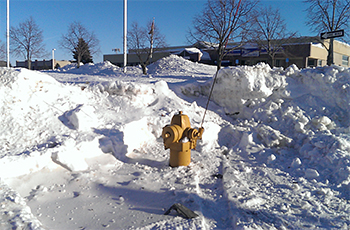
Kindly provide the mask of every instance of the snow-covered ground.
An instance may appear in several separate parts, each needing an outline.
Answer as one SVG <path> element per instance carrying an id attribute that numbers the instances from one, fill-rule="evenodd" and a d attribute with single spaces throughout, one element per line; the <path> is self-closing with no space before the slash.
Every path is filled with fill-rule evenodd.
<path id="1" fill-rule="evenodd" d="M 55 71 L 38 72 L 21 69 L 0 69 L 0 198 L 0 229 L 317 229 L 350 229 L 350 69 L 334 66 L 302 69 L 292 66 L 284 70 L 279 68 L 272 69 L 267 65 L 232 67 L 222 69 L 218 74 L 211 101 L 203 123 L 204 131 L 203 138 L 192 152 L 192 163 L 187 167 L 170 168 L 169 164 L 169 150 L 164 150 L 161 134 L 164 126 L 170 123 L 172 117 L 180 111 L 189 116 L 192 127 L 199 128 L 215 73 L 216 67 L 193 63 L 176 56 L 169 56 L 149 66 L 149 75 L 143 76 L 139 67 L 129 67 L 127 73 L 107 62 L 93 65 L 85 65 L 78 69 L 71 66 Z M 168 216 L 163 214 L 175 203 L 181 203 L 199 215 L 193 219 L 185 219 L 173 210 Z"/>

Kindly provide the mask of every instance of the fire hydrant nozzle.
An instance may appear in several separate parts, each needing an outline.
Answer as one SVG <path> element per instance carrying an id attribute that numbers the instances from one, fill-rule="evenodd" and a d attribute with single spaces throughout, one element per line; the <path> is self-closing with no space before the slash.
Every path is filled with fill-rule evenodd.
<path id="1" fill-rule="evenodd" d="M 202 133 L 203 135 L 204 128 L 195 129 L 191 127 L 189 119 L 187 115 L 182 114 L 182 111 L 180 111 L 179 114 L 174 115 L 172 119 L 171 124 L 164 127 L 163 130 L 162 135 L 165 149 L 170 149 L 170 159 L 169 163 L 171 167 L 184 166 L 188 166 L 191 161 L 191 149 L 195 149 L 197 144 L 197 140 L 202 138 Z"/>

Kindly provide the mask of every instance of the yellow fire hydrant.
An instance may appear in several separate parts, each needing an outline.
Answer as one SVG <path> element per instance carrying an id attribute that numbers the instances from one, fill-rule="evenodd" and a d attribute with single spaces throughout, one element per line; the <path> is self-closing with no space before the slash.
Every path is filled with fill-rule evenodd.
<path id="1" fill-rule="evenodd" d="M 197 139 L 201 139 L 204 129 L 202 128 L 197 129 L 191 128 L 190 121 L 187 115 L 182 114 L 182 111 L 180 111 L 179 114 L 174 115 L 171 121 L 171 125 L 166 125 L 163 129 L 162 136 L 164 144 L 165 149 L 170 148 L 170 159 L 169 164 L 173 167 L 184 166 L 188 166 L 191 161 L 191 149 L 196 149 Z"/>

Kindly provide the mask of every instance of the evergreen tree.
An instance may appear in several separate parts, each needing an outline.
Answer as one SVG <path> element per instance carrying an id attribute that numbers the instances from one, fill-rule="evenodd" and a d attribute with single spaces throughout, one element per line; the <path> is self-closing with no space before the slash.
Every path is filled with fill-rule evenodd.
<path id="1" fill-rule="evenodd" d="M 67 50 L 73 54 L 73 56 L 77 61 L 77 68 L 79 68 L 82 61 L 85 63 L 92 62 L 92 57 L 90 56 L 99 52 L 99 41 L 96 36 L 94 32 L 89 31 L 79 22 L 72 22 L 68 28 L 68 32 L 65 34 L 63 34 L 61 39 L 59 42 L 61 47 Z"/>
<path id="2" fill-rule="evenodd" d="M 79 38 L 78 43 L 75 47 L 73 53 L 73 57 L 78 63 L 82 62 L 84 64 L 88 63 L 92 63 L 93 62 L 92 57 L 90 53 L 90 49 L 88 45 L 83 38 Z"/>

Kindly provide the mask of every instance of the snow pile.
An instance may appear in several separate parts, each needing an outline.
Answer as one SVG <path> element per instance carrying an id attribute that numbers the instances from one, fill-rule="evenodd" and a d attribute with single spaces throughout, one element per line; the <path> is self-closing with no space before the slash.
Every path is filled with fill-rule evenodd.
<path id="1" fill-rule="evenodd" d="M 348 107 L 350 102 L 350 70 L 346 68 L 337 66 L 328 67 L 318 68 L 312 71 L 310 69 L 306 69 L 298 72 L 290 71 L 290 69 L 286 69 L 286 74 L 298 82 L 300 86 L 302 86 L 307 89 L 300 90 L 305 95 L 312 98 L 308 98 L 311 107 L 319 107 L 320 105 L 324 105 L 327 107 L 336 109 L 335 113 L 340 113 L 338 117 L 339 121 L 344 120 L 346 125 L 349 115 L 349 111 Z M 296 95 L 297 96 L 292 98 L 300 97 L 300 95 Z"/>
<path id="2" fill-rule="evenodd" d="M 176 55 L 171 55 L 169 56 L 159 60 L 156 62 L 148 66 L 148 73 L 151 74 L 162 75 L 166 75 L 170 73 L 178 75 L 200 75 L 204 73 L 205 72 L 215 71 L 216 67 L 193 62 Z"/>
<path id="3" fill-rule="evenodd" d="M 144 97 L 153 91 L 148 87 L 131 84 L 119 84 L 117 92 L 115 82 L 109 82 L 105 85 L 97 85 L 94 90 L 85 89 L 77 86 L 61 84 L 48 75 L 23 69 L 11 70 L 1 69 L 2 75 L 0 83 L 1 95 L 1 112 L 0 121 L 4 124 L 1 128 L 1 158 L 7 158 L 0 162 L 2 166 L 0 171 L 5 173 L 15 164 L 24 164 L 20 169 L 9 173 L 8 177 L 21 175 L 47 167 L 52 167 L 50 158 L 72 171 L 85 170 L 88 166 L 84 159 L 103 154 L 99 147 L 98 138 L 88 136 L 103 124 L 101 117 L 104 116 L 106 120 L 115 118 L 107 111 L 101 110 L 109 93 L 126 97 L 119 100 L 119 107 L 113 108 L 112 114 L 123 109 L 120 107 L 142 107 L 154 100 L 152 96 Z M 142 113 L 130 117 L 129 121 L 135 119 L 141 119 Z M 122 100 L 133 101 L 132 106 Z M 131 145 L 137 149 L 137 144 Z M 61 150 L 57 152 L 58 145 Z M 17 161 L 13 156 L 18 156 Z M 144 141 L 141 138 L 140 143 Z"/>
<path id="4" fill-rule="evenodd" d="M 67 65 L 66 65 L 63 67 L 56 69 L 59 71 L 70 71 L 76 69 L 77 69 L 77 63 L 72 63 Z M 83 63 L 80 64 L 83 65 Z"/>
<path id="5" fill-rule="evenodd" d="M 123 68 L 114 65 L 108 61 L 104 61 L 106 62 L 96 63 L 97 64 L 92 63 L 82 64 L 78 69 L 76 63 L 70 64 L 56 70 L 54 71 L 76 74 L 100 75 L 105 76 L 110 76 L 119 75 L 123 74 Z M 141 69 L 137 67 L 127 67 L 129 72 L 131 72 L 134 74 L 142 73 Z"/>
<path id="6" fill-rule="evenodd" d="M 285 78 L 277 73 L 272 73 L 267 64 L 260 64 L 253 67 L 247 66 L 236 68 L 224 68 L 218 75 L 213 92 L 212 99 L 227 110 L 226 113 L 242 113 L 244 114 L 248 112 L 246 108 L 259 107 L 261 103 L 266 101 L 266 99 L 278 90 L 286 85 Z"/>
<path id="7" fill-rule="evenodd" d="M 18 193 L 10 188 L 0 180 L 0 215 L 0 229 L 28 229 L 39 230 L 44 229 L 41 224 L 38 220 L 32 213 L 30 207 L 27 206 L 25 199 L 21 197 Z"/>
<path id="8" fill-rule="evenodd" d="M 266 64 L 261 63 L 255 66 L 234 67 L 222 69 L 218 74 L 211 99 L 222 107 L 226 114 L 237 118 L 239 123 L 243 121 L 248 124 L 248 130 L 239 134 L 235 130 L 235 141 L 229 146 L 237 146 L 245 151 L 252 152 L 266 151 L 267 149 L 287 146 L 294 149 L 289 157 L 295 156 L 292 165 L 297 174 L 312 179 L 321 177 L 324 182 L 331 183 L 346 190 L 350 181 L 350 172 L 349 168 L 350 150 L 349 145 L 350 93 L 349 89 L 350 79 L 349 69 L 335 66 L 300 70 L 295 66 L 291 66 L 284 71 L 280 69 L 272 69 Z M 200 93 L 208 95 L 213 81 L 209 81 L 205 84 L 201 85 L 190 84 L 184 87 L 182 91 L 187 94 L 198 95 Z M 275 162 L 276 156 L 270 156 L 266 163 Z M 298 159 L 295 155 L 295 151 L 299 152 Z M 295 162 L 299 162 L 297 169 Z M 302 162 L 307 161 L 305 166 Z"/>
<path id="9" fill-rule="evenodd" d="M 280 105 L 285 104 L 290 102 L 304 110 L 306 114 L 313 118 L 317 115 L 323 114 L 329 116 L 336 121 L 345 125 L 349 117 L 349 111 L 348 106 L 350 102 L 349 84 L 350 74 L 349 70 L 341 67 L 327 67 L 312 69 L 298 70 L 296 66 L 292 66 L 283 71 L 280 69 L 270 69 L 268 65 L 264 64 L 260 64 L 252 67 L 247 66 L 234 68 L 227 68 L 220 71 L 217 78 L 213 92 L 212 99 L 221 106 L 225 108 L 226 112 L 232 114 L 239 114 L 238 117 L 242 117 L 248 119 L 258 113 L 261 118 L 261 111 L 265 110 L 266 116 L 280 109 Z M 207 90 L 209 86 L 204 86 L 203 91 Z"/>
<path id="10" fill-rule="evenodd" d="M 66 135 L 71 130 L 81 133 L 89 132 L 100 125 L 95 98 L 99 94 L 90 92 L 87 90 L 84 91 L 79 87 L 61 84 L 48 75 L 22 69 L 12 70 L 1 69 L 2 75 L 0 84 L 1 94 L 0 121 L 4 124 L 1 128 L 1 153 L 0 157 L 5 158 L 0 161 L 3 178 L 22 175 L 48 167 L 55 168 L 51 158 L 63 165 L 67 164 L 61 161 L 65 153 L 73 164 L 68 162 L 70 171 L 76 168 L 85 169 L 84 159 L 104 153 L 100 151 L 91 152 L 94 150 L 88 151 L 81 155 L 72 155 L 72 150 L 83 141 L 86 145 L 92 140 L 84 137 L 77 138 L 68 146 L 66 150 L 59 153 L 55 152 L 55 147 L 60 145 L 65 146 L 65 140 L 72 138 Z M 10 170 L 14 167 L 19 168 L 16 170 Z M 72 100 L 67 98 L 72 96 Z M 101 103 L 103 98 L 99 98 Z M 75 160 L 80 158 L 80 162 Z"/>
<path id="11" fill-rule="evenodd" d="M 64 132 L 65 127 L 58 118 L 63 112 L 71 109 L 79 104 L 84 104 L 84 101 L 76 94 L 80 94 L 80 90 L 76 87 L 64 86 L 59 83 L 50 76 L 30 71 L 24 69 L 18 70 L 11 70 L 1 69 L 0 90 L 1 110 L 0 119 L 2 124 L 1 129 L 1 139 L 7 141 L 1 145 L 1 157 L 8 155 L 16 155 L 21 153 L 14 151 L 17 149 L 24 152 L 25 150 L 34 146 L 39 146 L 49 142 L 51 138 L 57 138 L 58 133 Z M 68 93 L 75 99 L 67 100 Z M 59 130 L 54 129 L 59 126 Z"/>

